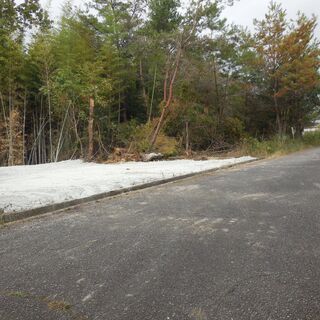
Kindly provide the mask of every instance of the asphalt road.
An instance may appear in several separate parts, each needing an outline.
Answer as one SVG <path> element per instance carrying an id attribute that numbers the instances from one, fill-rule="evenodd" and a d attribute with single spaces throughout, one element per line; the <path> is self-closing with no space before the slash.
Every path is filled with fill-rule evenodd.
<path id="1" fill-rule="evenodd" d="M 228 320 L 274 320 L 283 319 L 320 320 L 320 148 L 273 160 L 259 162 L 193 178 L 81 206 L 62 213 L 16 223 L 0 229 L 0 320 L 20 319 L 29 320 L 83 319 L 124 320 L 167 320 L 182 319 L 207 320 L 211 319 Z"/>

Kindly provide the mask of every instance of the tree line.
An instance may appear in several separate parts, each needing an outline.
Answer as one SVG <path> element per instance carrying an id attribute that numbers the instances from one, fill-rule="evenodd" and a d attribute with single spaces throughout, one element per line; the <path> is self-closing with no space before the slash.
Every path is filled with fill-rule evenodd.
<path id="1" fill-rule="evenodd" d="M 56 23 L 50 21 L 48 12 L 40 6 L 39 0 L 25 0 L 19 4 L 11 0 L 0 0 L 0 165 L 37 164 L 74 158 L 107 159 L 118 147 L 129 155 L 157 150 L 167 155 L 202 150 L 222 151 L 231 148 L 244 139 L 252 137 L 263 139 L 276 135 L 280 137 L 291 134 L 301 135 L 304 128 L 319 115 L 319 43 L 315 36 L 317 18 L 298 13 L 295 20 L 290 20 L 281 5 L 271 2 L 264 19 L 254 21 L 255 31 L 251 32 L 239 26 L 229 24 L 222 16 L 223 9 L 233 1 L 190 0 L 186 4 L 176 0 L 92 0 L 86 9 L 78 9 L 66 2 L 60 20 Z"/>

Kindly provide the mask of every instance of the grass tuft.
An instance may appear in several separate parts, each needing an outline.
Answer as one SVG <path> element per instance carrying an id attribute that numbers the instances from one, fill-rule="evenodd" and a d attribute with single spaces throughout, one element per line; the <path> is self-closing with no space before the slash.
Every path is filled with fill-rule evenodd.
<path id="1" fill-rule="evenodd" d="M 66 311 L 71 309 L 71 305 L 67 303 L 64 301 L 52 300 L 54 301 L 47 301 L 47 305 L 50 310 L 55 310 Z"/>
<path id="2" fill-rule="evenodd" d="M 18 291 L 14 291 L 16 292 L 10 292 L 8 295 L 8 296 L 20 298 L 25 298 L 29 297 L 29 294 L 24 292 Z"/>

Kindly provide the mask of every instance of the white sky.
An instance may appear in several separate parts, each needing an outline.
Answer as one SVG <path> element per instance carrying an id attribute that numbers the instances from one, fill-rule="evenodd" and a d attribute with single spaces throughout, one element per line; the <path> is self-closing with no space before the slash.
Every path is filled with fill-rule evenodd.
<path id="1" fill-rule="evenodd" d="M 236 24 L 246 26 L 251 30 L 253 25 L 252 22 L 254 18 L 262 19 L 268 8 L 269 0 L 235 0 L 234 6 L 228 8 L 224 11 L 223 15 L 228 19 L 229 23 L 233 22 Z M 297 12 L 300 11 L 310 16 L 315 13 L 319 20 L 320 14 L 320 5 L 319 0 L 277 0 L 277 2 L 282 4 L 287 11 L 289 18 L 295 18 Z M 59 16 L 63 4 L 66 0 L 39 0 L 45 6 L 51 2 L 50 10 L 52 17 Z M 72 0 L 73 5 L 82 5 L 89 1 L 81 0 Z M 318 27 L 317 32 L 317 37 L 320 38 L 320 27 Z"/>
<path id="2" fill-rule="evenodd" d="M 237 0 L 233 7 L 229 7 L 225 10 L 224 15 L 229 21 L 239 25 L 248 26 L 251 30 L 253 27 L 253 22 L 252 24 L 254 18 L 261 19 L 263 18 L 268 9 L 268 6 L 270 2 L 269 0 Z M 319 0 L 277 0 L 276 2 L 282 4 L 283 8 L 287 10 L 288 18 L 294 19 L 298 11 L 305 13 L 309 18 L 313 13 L 317 16 L 319 22 L 320 12 L 320 5 Z M 318 38 L 319 36 L 320 28 L 318 26 L 317 33 Z"/>

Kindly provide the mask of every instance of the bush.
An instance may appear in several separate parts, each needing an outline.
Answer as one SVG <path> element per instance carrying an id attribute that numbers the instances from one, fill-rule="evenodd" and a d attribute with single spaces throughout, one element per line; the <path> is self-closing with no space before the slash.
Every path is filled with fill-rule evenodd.
<path id="1" fill-rule="evenodd" d="M 141 153 L 149 152 L 151 147 L 150 143 L 150 139 L 152 135 L 155 124 L 153 123 L 146 123 L 148 124 L 141 125 L 136 127 L 133 134 L 131 138 L 130 147 L 131 151 L 135 151 Z M 165 156 L 176 156 L 179 152 L 178 143 L 175 138 L 166 136 L 162 131 L 160 133 L 154 146 L 152 150 L 161 153 Z"/>
<path id="2" fill-rule="evenodd" d="M 209 116 L 205 114 L 199 114 L 190 122 L 189 126 L 190 134 L 189 132 L 190 144 L 194 150 L 201 150 L 209 148 L 213 143 L 217 137 L 216 130 L 217 127 L 216 120 Z"/>
<path id="3" fill-rule="evenodd" d="M 154 149 L 158 152 L 162 153 L 163 155 L 167 157 L 174 156 L 178 155 L 180 151 L 179 149 L 179 145 L 176 139 L 172 137 L 169 137 L 161 133 L 160 134 L 156 142 Z"/>
<path id="4" fill-rule="evenodd" d="M 319 146 L 320 144 L 320 131 L 316 131 L 312 132 L 308 132 L 304 134 L 302 138 L 303 142 L 307 145 L 314 146 Z"/>
<path id="5" fill-rule="evenodd" d="M 118 126 L 117 131 L 116 137 L 117 137 L 116 145 L 121 147 L 125 147 L 129 145 L 131 141 L 133 135 L 134 135 L 138 125 L 136 121 L 135 120 L 131 120 L 131 121 L 123 123 Z"/>
<path id="6" fill-rule="evenodd" d="M 254 138 L 247 138 L 242 140 L 240 148 L 242 154 L 250 155 L 258 157 L 267 157 L 273 155 L 278 155 L 291 153 L 311 147 L 320 146 L 320 131 L 318 132 L 310 132 L 306 133 L 303 137 L 295 139 L 288 137 L 280 137 L 276 136 L 270 140 L 266 140 L 260 141 Z"/>
<path id="7" fill-rule="evenodd" d="M 239 142 L 245 135 L 244 126 L 243 122 L 239 119 L 234 117 L 227 117 L 220 126 L 221 129 L 224 137 L 225 141 L 231 144 L 235 144 Z"/>

